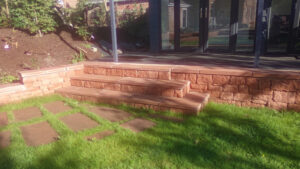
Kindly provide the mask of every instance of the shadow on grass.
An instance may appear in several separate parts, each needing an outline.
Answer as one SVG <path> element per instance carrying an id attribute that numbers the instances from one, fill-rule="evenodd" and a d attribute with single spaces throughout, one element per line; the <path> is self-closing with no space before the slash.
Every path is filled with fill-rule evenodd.
<path id="1" fill-rule="evenodd" d="M 300 157 L 300 153 L 298 147 L 300 147 L 299 143 L 287 141 L 282 135 L 276 135 L 275 129 L 267 125 L 265 126 L 261 121 L 252 119 L 240 114 L 238 115 L 226 113 L 220 109 L 210 106 L 205 113 L 197 118 L 192 117 L 187 119 L 184 123 L 177 127 L 163 126 L 166 128 L 158 128 L 148 131 L 149 135 L 160 138 L 162 142 L 158 144 L 150 141 L 136 142 L 131 142 L 131 140 L 123 139 L 125 145 L 134 146 L 138 152 L 146 152 L 151 151 L 158 152 L 165 151 L 170 156 L 181 159 L 180 161 L 187 161 L 196 166 L 207 168 L 269 168 L 267 169 L 282 167 L 289 168 L 293 168 L 299 165 Z M 281 166 L 277 166 L 279 162 Z"/>

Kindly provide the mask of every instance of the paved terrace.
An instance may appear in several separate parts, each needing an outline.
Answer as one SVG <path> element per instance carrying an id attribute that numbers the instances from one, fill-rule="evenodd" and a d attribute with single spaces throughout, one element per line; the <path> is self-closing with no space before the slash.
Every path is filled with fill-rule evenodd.
<path id="1" fill-rule="evenodd" d="M 185 65 L 195 65 L 211 67 L 212 66 L 231 68 L 241 68 L 239 67 L 248 68 L 253 68 L 254 56 L 246 55 L 241 55 L 219 54 L 208 54 L 186 53 L 163 53 L 155 55 L 148 53 L 126 53 L 119 56 L 120 62 L 148 63 L 164 64 Z M 264 56 L 260 58 L 260 69 L 293 70 L 300 70 L 300 55 L 298 60 L 294 55 L 286 56 L 288 55 L 276 55 L 274 56 Z M 112 61 L 111 57 L 105 57 L 98 60 L 105 61 Z"/>

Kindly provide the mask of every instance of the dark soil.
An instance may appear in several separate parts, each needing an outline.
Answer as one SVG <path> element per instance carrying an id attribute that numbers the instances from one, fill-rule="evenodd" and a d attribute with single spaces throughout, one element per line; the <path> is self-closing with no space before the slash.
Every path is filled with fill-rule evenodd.
<path id="1" fill-rule="evenodd" d="M 56 131 L 46 122 L 41 122 L 43 123 L 39 123 L 31 125 L 21 127 L 22 134 L 27 145 L 32 146 L 37 146 L 50 143 L 56 141 L 58 137 L 58 135 Z"/>
<path id="2" fill-rule="evenodd" d="M 89 47 L 86 48 L 87 44 L 92 45 L 92 43 L 76 39 L 72 34 L 65 31 L 61 31 L 58 33 L 53 33 L 42 36 L 44 37 L 33 36 L 21 31 L 10 29 L 0 29 L 0 72 L 5 73 L 16 76 L 19 71 L 26 70 L 37 69 L 67 64 L 71 64 L 73 56 L 80 50 L 82 49 L 86 51 L 88 56 L 94 55 L 90 57 L 101 57 L 101 52 L 93 53 Z M 5 41 L 10 43 L 11 49 L 4 49 Z M 18 45 L 16 48 L 16 41 Z"/>

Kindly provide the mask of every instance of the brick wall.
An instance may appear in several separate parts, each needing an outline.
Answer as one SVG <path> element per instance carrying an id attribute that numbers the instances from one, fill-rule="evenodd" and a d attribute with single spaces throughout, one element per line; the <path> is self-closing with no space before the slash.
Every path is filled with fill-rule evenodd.
<path id="1" fill-rule="evenodd" d="M 188 67 L 172 68 L 172 79 L 191 80 L 191 90 L 202 92 L 206 92 L 211 94 L 211 100 L 221 103 L 228 103 L 240 106 L 255 107 L 268 107 L 280 110 L 281 109 L 287 109 L 300 111 L 300 73 L 298 72 L 268 70 L 270 71 L 245 69 L 226 69 L 222 68 Z"/>
<path id="2" fill-rule="evenodd" d="M 41 96 L 53 93 L 57 89 L 64 87 L 70 86 L 70 78 L 72 75 L 79 74 L 83 72 L 83 64 L 79 64 L 75 65 L 69 65 L 65 66 L 46 69 L 29 71 L 20 72 L 21 82 L 13 84 L 5 85 L 0 85 L 0 105 L 18 101 L 24 99 L 34 97 Z"/>
<path id="3" fill-rule="evenodd" d="M 287 109 L 300 111 L 300 72 L 285 71 L 248 69 L 226 69 L 221 67 L 189 66 L 164 65 L 144 64 L 121 64 L 94 62 L 85 63 L 85 73 L 94 74 L 113 76 L 118 76 L 144 78 L 170 80 L 189 80 L 191 83 L 191 90 L 194 91 L 206 93 L 210 93 L 211 97 L 211 100 L 220 103 L 225 103 L 234 104 L 239 106 L 256 107 L 268 107 L 280 110 L 281 109 Z"/>
<path id="4" fill-rule="evenodd" d="M 70 86 L 70 76 L 83 73 L 116 76 L 157 79 L 172 80 L 189 80 L 191 83 L 191 90 L 206 93 L 210 93 L 211 99 L 216 102 L 223 103 L 235 104 L 239 106 L 260 107 L 268 107 L 276 109 L 286 109 L 300 111 L 300 71 L 282 71 L 270 70 L 244 69 L 227 69 L 220 67 L 190 66 L 163 65 L 151 64 L 119 63 L 119 64 L 104 62 L 85 62 L 85 63 L 74 65 L 70 65 L 48 69 L 33 71 L 28 71 L 20 72 L 21 83 L 0 86 L 0 104 L 8 103 L 32 97 L 50 94 L 55 90 L 63 87 Z"/>

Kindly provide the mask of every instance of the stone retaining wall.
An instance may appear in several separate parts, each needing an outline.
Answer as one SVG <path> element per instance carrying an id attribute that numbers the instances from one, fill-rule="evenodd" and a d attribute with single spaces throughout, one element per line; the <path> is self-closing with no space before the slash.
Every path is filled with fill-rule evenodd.
<path id="1" fill-rule="evenodd" d="M 70 77 L 74 75 L 79 74 L 83 72 L 83 64 L 79 64 L 75 65 L 69 65 L 53 68 L 38 70 L 24 71 L 19 73 L 20 75 L 20 83 L 17 83 L 5 85 L 0 85 L 0 105 L 18 101 L 28 98 L 47 95 L 54 93 L 55 90 L 64 87 L 70 86 Z"/>
<path id="2" fill-rule="evenodd" d="M 300 111 L 300 71 L 283 71 L 269 70 L 247 69 L 227 68 L 208 66 L 210 67 L 198 66 L 159 65 L 149 64 L 119 63 L 121 64 L 94 62 L 85 63 L 85 73 L 113 76 L 118 76 L 144 78 L 170 80 L 189 80 L 191 83 L 191 90 L 211 94 L 211 100 L 220 103 L 226 103 L 249 107 L 268 107 L 280 110 L 281 109 L 287 109 Z"/>
<path id="3" fill-rule="evenodd" d="M 183 79 L 191 81 L 191 89 L 195 91 L 211 93 L 211 100 L 221 103 L 228 103 L 240 106 L 255 107 L 270 107 L 278 110 L 282 109 L 286 109 L 300 111 L 300 72 L 266 70 L 236 69 L 213 68 L 197 67 L 186 67 L 176 68 L 176 67 L 172 69 L 172 79 Z"/>
<path id="4" fill-rule="evenodd" d="M 260 107 L 268 107 L 276 109 L 286 109 L 300 111 L 300 72 L 268 70 L 246 69 L 242 69 L 215 67 L 193 66 L 164 65 L 150 64 L 121 63 L 117 64 L 108 62 L 86 62 L 75 65 L 69 65 L 55 68 L 32 71 L 28 71 L 20 72 L 21 79 L 21 83 L 8 85 L 0 86 L 0 104 L 8 103 L 36 96 L 41 96 L 52 93 L 57 89 L 64 87 L 70 86 L 70 76 L 83 73 L 116 76 L 144 78 L 171 80 L 189 80 L 191 83 L 191 90 L 204 93 L 210 93 L 212 100 L 219 103 L 224 103 L 235 104 L 239 106 Z"/>

